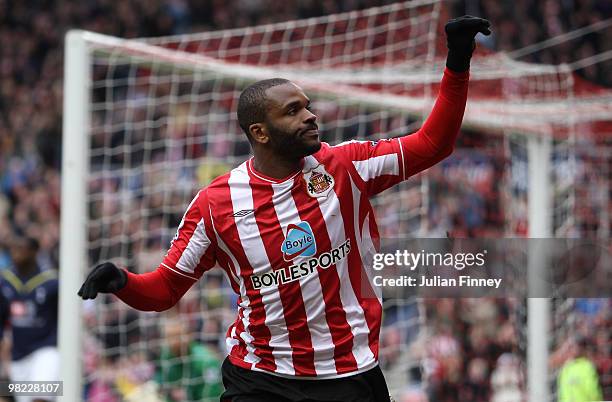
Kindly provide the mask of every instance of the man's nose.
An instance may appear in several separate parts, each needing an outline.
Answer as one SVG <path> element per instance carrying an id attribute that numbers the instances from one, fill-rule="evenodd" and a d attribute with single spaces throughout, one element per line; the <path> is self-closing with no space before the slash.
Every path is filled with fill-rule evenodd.
<path id="1" fill-rule="evenodd" d="M 317 116 L 309 110 L 305 109 L 306 111 L 306 113 L 303 121 L 306 123 L 309 122 L 315 122 L 317 118 Z"/>

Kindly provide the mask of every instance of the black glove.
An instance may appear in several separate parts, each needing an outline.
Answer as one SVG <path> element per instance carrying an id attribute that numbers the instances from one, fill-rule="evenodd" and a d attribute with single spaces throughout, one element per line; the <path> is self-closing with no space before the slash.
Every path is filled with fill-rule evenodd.
<path id="1" fill-rule="evenodd" d="M 94 299 L 98 293 L 113 293 L 123 288 L 127 282 L 127 274 L 121 269 L 112 263 L 106 262 L 97 266 L 91 271 L 78 292 L 78 295 L 84 299 Z"/>
<path id="2" fill-rule="evenodd" d="M 487 35 L 491 34 L 489 20 L 467 15 L 458 18 L 449 20 L 445 26 L 445 30 L 447 37 L 447 46 L 449 50 L 447 58 L 446 66 L 450 69 L 456 72 L 463 72 L 469 69 L 472 53 L 475 48 L 475 43 L 474 38 L 478 32 Z"/>

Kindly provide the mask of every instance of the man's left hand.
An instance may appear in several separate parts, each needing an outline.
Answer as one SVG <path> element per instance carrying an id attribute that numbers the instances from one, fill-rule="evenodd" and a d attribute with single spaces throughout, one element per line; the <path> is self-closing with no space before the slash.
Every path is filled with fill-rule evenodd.
<path id="1" fill-rule="evenodd" d="M 445 30 L 447 38 L 447 46 L 449 50 L 446 64 L 448 68 L 454 71 L 459 72 L 467 71 L 469 69 L 470 61 L 475 45 L 475 36 L 479 33 L 486 35 L 491 35 L 490 24 L 488 20 L 467 15 L 458 18 L 449 20 L 445 26 Z"/>

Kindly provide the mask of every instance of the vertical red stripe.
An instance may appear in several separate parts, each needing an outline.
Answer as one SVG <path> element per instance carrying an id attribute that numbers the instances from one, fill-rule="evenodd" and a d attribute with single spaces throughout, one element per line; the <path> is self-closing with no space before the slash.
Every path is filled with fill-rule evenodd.
<path id="1" fill-rule="evenodd" d="M 294 369 L 297 376 L 315 376 L 316 372 L 314 364 L 314 351 L 309 331 L 307 325 L 307 318 L 299 281 L 283 284 L 279 284 L 278 289 L 289 334 L 289 339 L 292 351 Z M 269 260 L 274 270 L 285 269 L 291 264 L 284 261 L 281 252 L 281 245 L 285 237 L 279 222 L 272 199 L 274 191 L 270 184 L 259 183 L 251 179 L 250 183 L 252 191 L 256 223 Z"/>
<path id="2" fill-rule="evenodd" d="M 325 269 L 317 268 L 325 304 L 325 315 L 334 345 L 334 357 L 336 368 L 338 374 L 356 371 L 358 367 L 355 358 L 352 353 L 353 343 L 353 337 L 340 296 L 340 282 L 336 264 Z M 291 191 L 301 220 L 309 223 L 316 237 L 317 249 L 325 251 L 332 249 L 331 241 L 318 201 L 308 195 L 303 180 L 298 180 Z"/>
<path id="3" fill-rule="evenodd" d="M 368 340 L 370 348 L 376 359 L 378 359 L 378 349 L 382 312 L 382 304 L 374 297 L 365 297 L 362 291 L 362 287 L 372 287 L 369 283 L 362 283 L 363 278 L 367 278 L 358 250 L 353 249 L 362 245 L 357 242 L 354 230 L 354 203 L 349 174 L 339 163 L 327 163 L 325 166 L 326 170 L 333 176 L 336 183 L 334 187 L 334 191 L 339 199 L 340 209 L 344 225 L 346 235 L 351 237 L 352 250 L 349 254 L 349 277 L 356 296 L 363 310 L 369 330 Z M 324 163 L 326 159 L 330 160 L 335 156 L 329 152 L 321 153 L 314 155 L 320 163 Z M 361 208 L 368 208 L 370 202 L 366 201 L 360 203 L 360 216 L 361 214 Z M 373 291 L 364 292 L 367 295 L 375 295 Z"/>
<path id="4" fill-rule="evenodd" d="M 220 248 L 216 248 L 216 258 L 219 265 L 227 274 L 228 279 L 232 288 L 235 293 L 239 295 L 241 294 L 240 287 L 239 283 L 236 282 L 235 277 L 238 277 L 238 272 L 231 258 L 227 255 L 225 251 Z"/>
<path id="5" fill-rule="evenodd" d="M 231 352 L 230 350 L 230 355 L 234 356 L 243 361 L 247 353 L 246 345 L 242 339 L 239 335 L 245 331 L 243 319 L 243 310 L 241 307 L 238 312 L 238 315 L 236 320 L 232 326 L 230 326 L 226 335 L 227 338 L 231 338 L 239 340 L 238 344 L 233 346 Z M 236 328 L 236 338 L 232 337 L 232 328 Z"/>
<path id="6" fill-rule="evenodd" d="M 243 249 L 237 227 L 233 216 L 234 212 L 232 202 L 226 202 L 232 200 L 228 181 L 229 173 L 208 188 L 211 205 L 216 200 L 226 200 L 211 206 L 216 215 L 214 224 L 217 233 L 224 233 L 224 238 L 227 246 L 236 259 L 241 269 L 240 275 L 246 286 L 251 312 L 249 319 L 249 332 L 254 338 L 253 345 L 255 349 L 255 354 L 262 360 L 255 366 L 264 370 L 276 371 L 276 364 L 270 345 L 271 334 L 265 323 L 266 316 L 260 292 L 252 288 L 250 277 L 253 273 L 253 269 Z"/>
<path id="7" fill-rule="evenodd" d="M 236 330 L 236 336 L 242 341 L 238 344 L 239 348 L 236 352 L 238 353 L 234 356 L 240 357 L 243 361 L 248 352 L 245 343 L 241 338 L 241 334 L 245 332 L 244 319 L 244 309 L 239 308 L 238 313 L 238 318 L 239 322 L 237 323 Z"/>

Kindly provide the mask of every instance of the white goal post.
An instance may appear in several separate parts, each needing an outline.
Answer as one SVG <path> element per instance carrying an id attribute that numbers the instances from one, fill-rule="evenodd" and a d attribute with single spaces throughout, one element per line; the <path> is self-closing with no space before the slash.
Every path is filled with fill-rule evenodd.
<path id="1" fill-rule="evenodd" d="M 58 341 L 61 359 L 60 370 L 60 378 L 64 381 L 62 398 L 66 401 L 77 401 L 82 398 L 82 338 L 81 303 L 74 297 L 85 277 L 87 238 L 87 220 L 86 204 L 87 179 L 89 168 L 88 164 L 90 113 L 89 105 L 91 76 L 90 49 L 82 31 L 70 31 L 66 36 L 64 71 L 64 94 L 63 137 L 61 205 L 60 278 Z"/>

